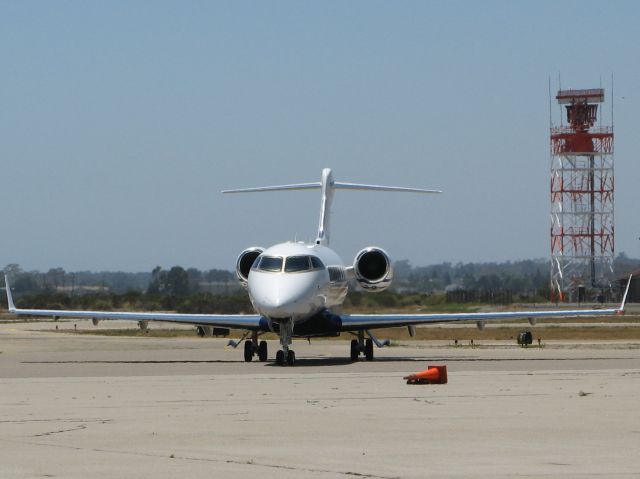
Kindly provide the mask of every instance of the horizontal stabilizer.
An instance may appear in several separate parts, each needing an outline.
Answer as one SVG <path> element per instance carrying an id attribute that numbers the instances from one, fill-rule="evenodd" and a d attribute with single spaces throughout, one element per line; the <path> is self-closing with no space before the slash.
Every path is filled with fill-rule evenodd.
<path id="1" fill-rule="evenodd" d="M 303 183 L 282 185 L 223 190 L 222 193 L 240 193 L 263 192 L 321 189 L 321 198 L 320 217 L 318 229 L 318 235 L 315 244 L 329 245 L 329 220 L 334 192 L 339 189 L 346 190 L 361 190 L 388 192 L 421 193 L 434 194 L 443 192 L 439 190 L 393 186 L 364 184 L 358 183 L 333 181 L 331 169 L 325 168 L 322 172 L 322 177 L 320 182 Z"/>
<path id="2" fill-rule="evenodd" d="M 404 192 L 427 193 L 438 194 L 443 192 L 440 190 L 435 190 L 418 188 L 378 185 L 363 184 L 343 182 L 335 182 L 330 186 L 334 189 L 353 190 L 386 191 L 387 192 Z M 322 185 L 318 182 L 306 183 L 283 185 L 245 188 L 227 190 L 221 192 L 225 194 L 236 193 L 259 192 L 286 191 L 297 190 L 320 189 Z"/>
<path id="3" fill-rule="evenodd" d="M 398 192 L 436 193 L 443 193 L 439 190 L 435 190 L 418 188 L 402 187 L 393 186 L 375 185 L 353 183 L 341 182 L 335 182 L 333 186 L 336 189 L 361 190 L 379 191 Z"/>
<path id="4" fill-rule="evenodd" d="M 313 183 L 305 183 L 284 185 L 272 186 L 259 187 L 245 188 L 228 190 L 224 190 L 221 192 L 225 194 L 232 193 L 260 192 L 295 190 L 320 189 L 321 185 L 318 181 Z"/>

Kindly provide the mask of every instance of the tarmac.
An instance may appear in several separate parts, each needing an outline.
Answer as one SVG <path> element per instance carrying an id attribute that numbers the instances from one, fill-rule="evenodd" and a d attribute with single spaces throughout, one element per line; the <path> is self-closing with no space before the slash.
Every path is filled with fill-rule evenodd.
<path id="1" fill-rule="evenodd" d="M 335 340 L 295 341 L 296 367 L 279 367 L 269 363 L 244 363 L 242 349 L 227 348 L 225 339 L 93 336 L 51 331 L 51 323 L 0 323 L 0 478 L 169 478 L 240 477 L 281 478 L 568 477 L 640 478 L 640 343 L 623 341 L 582 343 L 550 342 L 543 348 L 521 348 L 510 342 L 454 346 L 444 342 L 403 341 L 376 351 L 376 361 L 347 361 L 349 342 Z M 445 385 L 407 385 L 402 376 L 425 369 L 429 364 L 447 364 L 450 382 Z M 270 357 L 274 356 L 278 344 L 270 340 Z M 94 327 L 76 320 L 78 329 Z"/>

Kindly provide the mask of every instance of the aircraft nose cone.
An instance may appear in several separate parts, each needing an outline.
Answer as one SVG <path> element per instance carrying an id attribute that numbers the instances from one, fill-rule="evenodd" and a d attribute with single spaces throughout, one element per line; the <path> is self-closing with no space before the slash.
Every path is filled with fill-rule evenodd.
<path id="1" fill-rule="evenodd" d="M 298 276 L 292 278 L 282 277 L 278 278 L 270 277 L 266 277 L 264 281 L 250 281 L 250 293 L 256 309 L 262 314 L 270 317 L 281 318 L 307 313 L 312 307 L 313 299 L 315 292 L 315 281 Z"/>
<path id="2" fill-rule="evenodd" d="M 287 317 L 291 315 L 295 312 L 295 307 L 298 302 L 298 298 L 294 297 L 286 297 L 279 296 L 275 297 L 265 297 L 260 300 L 262 311 L 272 317 Z"/>

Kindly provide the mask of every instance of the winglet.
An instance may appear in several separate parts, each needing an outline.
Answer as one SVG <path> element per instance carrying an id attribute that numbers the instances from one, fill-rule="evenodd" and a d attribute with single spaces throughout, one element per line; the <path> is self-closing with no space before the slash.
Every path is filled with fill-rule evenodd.
<path id="1" fill-rule="evenodd" d="M 9 312 L 11 313 L 15 312 L 16 309 L 13 300 L 11 290 L 11 288 L 8 277 L 5 273 L 5 288 L 7 293 L 8 307 Z"/>
<path id="2" fill-rule="evenodd" d="M 624 310 L 626 303 L 628 293 L 630 288 L 632 277 L 632 275 L 630 274 L 625 291 L 623 297 L 620 307 L 617 311 L 618 314 L 624 314 Z"/>

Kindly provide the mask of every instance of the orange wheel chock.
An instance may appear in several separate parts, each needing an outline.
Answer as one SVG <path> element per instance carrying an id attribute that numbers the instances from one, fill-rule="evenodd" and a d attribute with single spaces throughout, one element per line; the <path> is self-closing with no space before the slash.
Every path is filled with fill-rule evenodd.
<path id="1" fill-rule="evenodd" d="M 404 377 L 408 384 L 446 384 L 448 380 L 447 373 L 447 369 L 446 365 L 429 365 L 428 368 L 423 371 Z"/>

